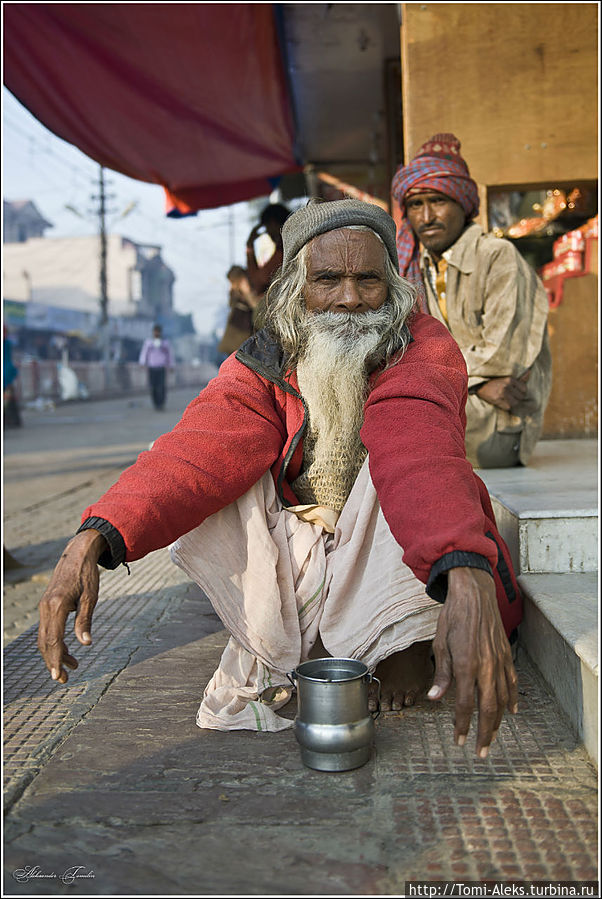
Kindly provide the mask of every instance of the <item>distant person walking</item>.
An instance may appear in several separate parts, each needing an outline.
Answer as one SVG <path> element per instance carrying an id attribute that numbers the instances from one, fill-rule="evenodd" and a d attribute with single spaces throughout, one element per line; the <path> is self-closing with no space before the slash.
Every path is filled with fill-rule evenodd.
<path id="1" fill-rule="evenodd" d="M 156 324 L 153 328 L 153 337 L 145 340 L 139 358 L 139 363 L 146 366 L 148 370 L 150 392 L 154 408 L 161 411 L 164 407 L 166 398 L 166 377 L 167 369 L 173 368 L 174 362 L 170 342 L 162 337 L 162 327 Z"/>
<path id="2" fill-rule="evenodd" d="M 5 324 L 3 330 L 3 423 L 5 428 L 17 427 L 21 427 L 22 423 L 20 412 L 17 400 L 16 387 L 16 382 L 18 374 L 18 369 L 13 362 L 12 353 L 12 344 Z"/>

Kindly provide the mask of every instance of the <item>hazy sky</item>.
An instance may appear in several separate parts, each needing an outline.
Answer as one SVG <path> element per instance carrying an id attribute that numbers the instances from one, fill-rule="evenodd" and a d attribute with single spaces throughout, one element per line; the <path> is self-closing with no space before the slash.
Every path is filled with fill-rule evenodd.
<path id="1" fill-rule="evenodd" d="M 162 257 L 175 273 L 174 298 L 176 311 L 193 314 L 198 334 L 210 333 L 226 308 L 228 284 L 225 275 L 232 263 L 245 264 L 245 244 L 248 233 L 256 219 L 247 203 L 199 212 L 195 217 L 172 219 L 166 218 L 164 192 L 160 186 L 140 182 L 106 169 L 107 193 L 116 195 L 108 202 L 107 230 L 127 237 L 136 242 L 162 245 Z M 45 232 L 47 237 L 87 236 L 98 232 L 98 219 L 93 212 L 97 205 L 90 196 L 98 193 L 99 165 L 74 147 L 54 135 L 27 111 L 7 90 L 3 87 L 3 195 L 6 200 L 32 200 L 42 215 L 55 226 Z M 121 214 L 135 201 L 136 207 L 122 219 Z M 76 208 L 83 218 L 68 210 L 67 205 Z"/>

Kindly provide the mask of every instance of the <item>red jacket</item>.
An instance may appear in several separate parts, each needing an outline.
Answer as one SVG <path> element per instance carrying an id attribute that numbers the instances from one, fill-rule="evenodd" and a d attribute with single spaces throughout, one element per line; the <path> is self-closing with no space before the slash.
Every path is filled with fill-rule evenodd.
<path id="1" fill-rule="evenodd" d="M 521 621 L 522 602 L 507 549 L 497 529 L 487 489 L 465 458 L 464 439 L 467 372 L 462 354 L 445 327 L 430 316 L 417 313 L 409 323 L 412 340 L 398 364 L 372 374 L 361 437 L 368 451 L 371 475 L 385 517 L 397 542 L 404 548 L 404 560 L 434 599 L 445 600 L 447 570 L 464 565 L 492 570 L 502 616 L 508 635 Z M 223 363 L 217 376 L 188 407 L 174 429 L 157 440 L 82 517 L 86 527 L 96 527 L 108 537 L 111 553 L 101 561 L 110 568 L 138 558 L 169 544 L 242 495 L 270 468 L 284 505 L 298 503 L 290 485 L 300 472 L 306 412 L 294 372 L 287 371 L 282 350 L 265 332 L 259 332 Z"/>

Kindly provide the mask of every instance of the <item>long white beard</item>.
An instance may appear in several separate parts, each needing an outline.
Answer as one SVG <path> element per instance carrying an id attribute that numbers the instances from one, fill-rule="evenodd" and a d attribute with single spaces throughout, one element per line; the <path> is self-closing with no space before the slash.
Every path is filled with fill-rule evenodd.
<path id="1" fill-rule="evenodd" d="M 369 371 L 380 359 L 379 349 L 391 326 L 391 312 L 386 305 L 377 310 L 364 313 L 324 313 L 308 314 L 303 324 L 303 351 L 297 366 L 297 374 L 301 393 L 308 407 L 311 433 L 316 440 L 314 457 L 316 461 L 331 457 L 334 447 L 351 450 L 361 444 L 359 432 L 363 422 L 363 410 L 367 392 Z"/>

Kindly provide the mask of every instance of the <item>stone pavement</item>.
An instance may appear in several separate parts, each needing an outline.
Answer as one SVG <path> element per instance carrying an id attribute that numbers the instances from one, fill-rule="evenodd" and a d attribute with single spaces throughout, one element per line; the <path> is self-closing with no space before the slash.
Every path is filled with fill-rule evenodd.
<path id="1" fill-rule="evenodd" d="M 79 513 L 147 443 L 178 419 L 176 412 L 161 416 L 123 400 L 68 407 L 74 422 L 63 423 L 59 433 L 49 421 L 31 418 L 5 449 L 5 544 L 15 557 L 34 566 L 7 575 L 8 611 L 5 630 L 5 895 L 404 895 L 406 881 L 596 881 L 598 876 L 597 773 L 529 660 L 519 652 L 520 712 L 505 719 L 487 761 L 473 758 L 473 734 L 463 749 L 453 746 L 452 698 L 437 706 L 424 702 L 401 713 L 385 714 L 377 721 L 374 757 L 361 769 L 334 775 L 303 768 L 293 733 L 226 733 L 198 730 L 194 721 L 202 690 L 217 664 L 227 636 L 207 600 L 161 550 L 125 570 L 101 574 L 101 598 L 94 617 L 92 646 L 85 648 L 69 640 L 81 664 L 64 688 L 51 682 L 36 652 L 33 613 L 51 566 L 79 520 Z"/>
<path id="2" fill-rule="evenodd" d="M 4 645 L 37 621 L 37 604 L 60 553 L 79 525 L 81 513 L 88 504 L 101 495 L 153 440 L 177 423 L 183 409 L 197 391 L 186 388 L 170 392 L 166 409 L 160 413 L 153 410 L 147 397 L 134 397 L 84 403 L 69 403 L 41 412 L 23 410 L 24 428 L 4 431 L 3 544 L 23 567 L 4 571 Z"/>

